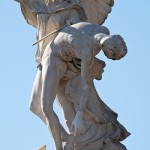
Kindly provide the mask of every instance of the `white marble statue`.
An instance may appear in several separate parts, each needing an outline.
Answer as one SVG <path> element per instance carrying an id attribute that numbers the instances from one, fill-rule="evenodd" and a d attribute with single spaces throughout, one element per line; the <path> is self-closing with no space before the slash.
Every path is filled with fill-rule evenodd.
<path id="1" fill-rule="evenodd" d="M 38 64 L 39 71 L 38 72 L 34 83 L 30 103 L 30 107 L 31 111 L 41 118 L 44 123 L 48 126 L 55 143 L 56 150 L 123 150 L 127 149 L 119 142 L 126 138 L 129 134 L 126 130 L 117 120 L 117 114 L 114 112 L 101 100 L 96 91 L 93 83 L 93 79 L 101 79 L 102 73 L 105 66 L 104 62 L 95 58 L 96 55 L 102 50 L 107 58 L 114 60 L 118 60 L 125 56 L 127 52 L 127 48 L 123 38 L 119 35 L 110 36 L 107 28 L 97 24 L 102 24 L 105 20 L 113 5 L 113 0 L 87 0 L 15 0 L 20 3 L 22 12 L 27 22 L 37 28 L 37 40 L 40 40 L 35 57 Z M 53 103 L 56 97 L 63 111 L 67 126 L 69 129 L 70 133 L 66 132 L 60 123 L 58 118 L 53 109 Z M 48 33 L 53 33 L 44 38 Z"/>

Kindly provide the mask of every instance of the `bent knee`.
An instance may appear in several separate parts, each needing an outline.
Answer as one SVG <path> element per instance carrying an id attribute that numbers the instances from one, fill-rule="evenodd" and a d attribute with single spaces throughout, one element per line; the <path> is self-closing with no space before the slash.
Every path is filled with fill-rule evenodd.
<path id="1" fill-rule="evenodd" d="M 30 102 L 29 105 L 30 112 L 31 111 L 36 114 L 39 114 L 41 111 L 41 106 L 38 104 L 34 102 Z"/>
<path id="2" fill-rule="evenodd" d="M 44 115 L 47 116 L 52 115 L 54 113 L 53 109 L 53 105 L 52 104 L 50 105 L 46 103 L 43 103 L 41 108 Z"/>

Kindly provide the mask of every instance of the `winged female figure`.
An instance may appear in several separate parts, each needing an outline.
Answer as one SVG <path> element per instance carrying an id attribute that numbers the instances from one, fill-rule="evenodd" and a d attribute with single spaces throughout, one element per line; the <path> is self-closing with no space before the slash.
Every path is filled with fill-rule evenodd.
<path id="1" fill-rule="evenodd" d="M 114 0 L 15 0 L 20 3 L 22 13 L 27 22 L 28 23 L 33 26 L 37 28 L 37 40 L 41 39 L 48 34 L 59 29 L 69 22 L 70 24 L 74 24 L 80 22 L 87 22 L 101 25 L 104 22 L 108 15 L 111 11 L 112 7 L 114 4 Z M 44 50 L 47 45 L 58 33 L 59 32 L 56 32 L 44 40 L 39 43 L 38 42 L 37 51 L 35 57 L 36 63 L 40 64 Z"/>
<path id="2" fill-rule="evenodd" d="M 38 42 L 37 49 L 35 56 L 35 59 L 38 64 L 39 70 L 36 77 L 33 87 L 30 104 L 30 109 L 43 120 L 45 124 L 47 124 L 51 132 L 55 142 L 56 150 L 63 150 L 62 141 L 68 142 L 72 144 L 65 146 L 65 150 L 73 150 L 73 144 L 74 136 L 68 134 L 63 128 L 59 122 L 57 116 L 53 110 L 52 103 L 45 100 L 46 103 L 41 103 L 41 99 L 50 99 L 48 95 L 50 89 L 54 91 L 49 93 L 56 93 L 51 97 L 55 98 L 57 92 L 55 90 L 57 89 L 56 85 L 54 86 L 55 82 L 51 86 L 47 84 L 50 79 L 46 80 L 51 73 L 49 70 L 45 70 L 46 67 L 42 67 L 43 64 L 45 64 L 46 56 L 50 52 L 45 52 L 51 44 L 59 32 L 62 27 L 72 25 L 81 22 L 87 22 L 100 25 L 104 22 L 108 15 L 111 11 L 112 7 L 114 4 L 114 0 L 15 0 L 20 3 L 22 13 L 27 22 L 27 23 L 31 25 L 37 29 L 37 41 L 42 40 Z M 122 54 L 120 53 L 113 57 L 118 60 L 126 54 Z M 112 53 L 116 54 L 114 51 L 110 52 L 106 51 L 106 55 L 109 55 L 113 59 Z M 53 61 L 50 56 L 48 61 L 53 64 L 56 60 Z M 109 31 L 105 28 L 106 30 L 101 33 L 109 34 Z M 76 123 L 77 122 L 73 121 L 73 125 L 76 130 Z M 43 38 L 50 33 L 54 33 L 49 36 L 41 40 Z M 110 37 L 103 38 L 107 41 Z M 49 106 L 50 109 L 48 109 L 44 106 Z M 63 68 L 59 70 L 63 71 L 62 69 L 67 70 Z M 101 34 L 98 38 L 103 36 Z M 88 39 L 90 37 L 84 36 Z M 52 50 L 56 48 L 53 46 Z M 56 88 L 52 89 L 52 87 L 53 86 Z M 44 113 L 40 110 L 43 109 Z M 57 63 L 59 65 L 59 59 Z M 108 49 L 107 47 L 103 49 Z M 45 87 L 48 85 L 48 88 Z M 65 51 L 61 53 L 65 53 Z M 68 55 L 72 55 L 71 53 Z M 58 41 L 60 40 L 55 40 Z"/>

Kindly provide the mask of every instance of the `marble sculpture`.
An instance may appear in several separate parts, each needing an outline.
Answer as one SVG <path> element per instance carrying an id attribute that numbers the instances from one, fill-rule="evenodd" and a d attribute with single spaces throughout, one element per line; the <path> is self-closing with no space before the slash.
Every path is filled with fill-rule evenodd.
<path id="1" fill-rule="evenodd" d="M 37 29 L 37 42 L 33 44 L 37 45 L 37 50 L 35 55 L 35 59 L 38 65 L 38 72 L 33 86 L 30 103 L 30 110 L 42 120 L 49 129 L 54 140 L 56 150 L 126 150 L 126 148 L 123 144 L 119 143 L 130 135 L 130 134 L 125 128 L 117 119 L 117 114 L 102 101 L 97 92 L 94 85 L 93 80 L 102 80 L 102 74 L 106 65 L 104 61 L 101 60 L 95 57 L 99 52 L 103 52 L 108 59 L 115 60 L 119 60 L 127 54 L 127 47 L 123 38 L 119 35 L 110 35 L 109 29 L 102 25 L 110 12 L 114 4 L 114 0 L 15 0 L 20 3 L 22 13 L 28 24 L 31 25 Z M 57 100 L 63 112 L 64 118 L 70 133 L 68 133 L 59 122 L 59 119 L 53 108 L 53 104 L 55 99 Z"/>

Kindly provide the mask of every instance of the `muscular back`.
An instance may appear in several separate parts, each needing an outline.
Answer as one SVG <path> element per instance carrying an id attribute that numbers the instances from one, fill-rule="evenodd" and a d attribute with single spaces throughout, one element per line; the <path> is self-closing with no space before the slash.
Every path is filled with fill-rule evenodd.
<path id="1" fill-rule="evenodd" d="M 93 51 L 95 51 L 99 49 L 100 51 L 101 47 L 99 43 L 100 42 L 95 39 L 94 40 L 94 36 L 99 33 L 103 33 L 108 34 L 109 32 L 107 28 L 102 26 L 92 24 L 84 22 L 80 22 L 82 23 L 78 23 L 65 28 L 59 33 L 52 43 L 51 47 L 55 47 L 55 53 L 57 50 L 58 55 L 64 60 L 69 61 L 71 61 L 72 56 L 74 58 L 82 59 L 83 55 L 86 57 L 94 57 L 97 53 Z"/>

